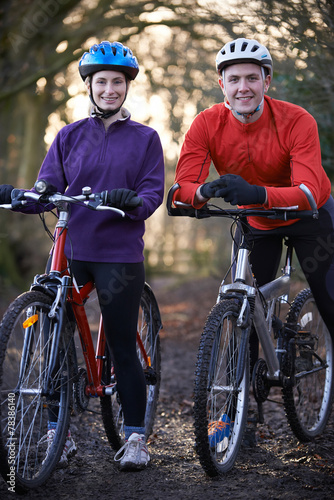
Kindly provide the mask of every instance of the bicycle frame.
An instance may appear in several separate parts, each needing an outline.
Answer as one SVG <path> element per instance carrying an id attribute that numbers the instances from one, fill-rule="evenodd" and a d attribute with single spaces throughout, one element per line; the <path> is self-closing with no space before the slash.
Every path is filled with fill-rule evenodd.
<path id="1" fill-rule="evenodd" d="M 264 353 L 268 368 L 268 378 L 275 380 L 280 380 L 280 368 L 277 353 L 270 338 L 272 313 L 277 298 L 289 295 L 292 269 L 291 263 L 293 250 L 289 243 L 287 247 L 285 265 L 283 269 L 283 275 L 270 282 L 257 288 L 252 274 L 249 262 L 249 248 L 245 240 L 238 252 L 235 274 L 232 284 L 220 285 L 218 300 L 227 294 L 235 293 L 243 295 L 243 304 L 237 324 L 241 326 L 245 324 L 245 320 L 242 316 L 245 312 L 246 305 L 250 296 L 255 298 L 253 322 L 255 328 Z M 266 316 L 261 297 L 262 296 L 267 303 L 271 302 Z"/>
<path id="2" fill-rule="evenodd" d="M 220 297 L 233 294 L 242 300 L 242 306 L 237 322 L 237 326 L 244 329 L 251 326 L 249 312 L 249 301 L 254 300 L 252 321 L 255 327 L 268 367 L 268 377 L 273 381 L 279 381 L 281 376 L 278 354 L 270 338 L 272 312 L 277 298 L 289 295 L 292 268 L 291 264 L 293 248 L 288 245 L 285 264 L 282 276 L 260 287 L 256 285 L 249 262 L 249 247 L 245 237 L 238 251 L 235 275 L 231 284 L 220 286 L 218 301 Z M 302 216 L 318 218 L 318 210 L 310 189 L 302 183 L 299 187 L 307 198 L 312 211 L 298 211 L 298 207 L 285 207 L 268 210 L 261 209 L 229 210 L 204 208 L 198 210 L 187 204 L 173 200 L 176 191 L 180 188 L 179 184 L 175 184 L 170 188 L 167 198 L 167 209 L 169 215 L 196 217 L 200 219 L 212 216 L 241 216 L 248 228 L 246 220 L 247 215 L 266 216 L 285 220 L 292 219 L 297 219 Z M 266 317 L 265 310 L 260 297 L 271 303 Z M 172 208 L 173 203 L 176 208 Z"/>
<path id="3" fill-rule="evenodd" d="M 102 320 L 100 321 L 97 344 L 95 353 L 90 329 L 84 306 L 85 302 L 94 288 L 94 284 L 89 282 L 79 289 L 74 278 L 70 275 L 68 263 L 64 252 L 66 237 L 67 237 L 69 212 L 65 204 L 60 208 L 59 217 L 55 230 L 54 243 L 51 253 L 51 262 L 50 269 L 47 275 L 40 276 L 36 276 L 31 288 L 34 289 L 52 287 L 56 286 L 56 295 L 50 313 L 50 317 L 54 316 L 59 305 L 67 302 L 71 305 L 77 325 L 81 346 L 87 369 L 88 384 L 86 388 L 87 395 L 94 396 L 103 396 L 108 392 L 108 388 L 101 385 L 101 380 L 106 343 Z M 49 372 L 51 374 L 55 360 L 51 353 Z M 56 346 L 58 339 L 53 340 Z M 60 332 L 55 336 L 59 338 Z M 57 352 L 56 347 L 53 352 Z"/>
<path id="4" fill-rule="evenodd" d="M 85 311 L 84 304 L 95 287 L 93 283 L 89 282 L 79 289 L 76 283 L 75 278 L 70 275 L 68 262 L 64 253 L 65 243 L 67 235 L 69 213 L 65 204 L 60 208 L 59 219 L 55 229 L 54 243 L 51 253 L 51 261 L 50 270 L 47 276 L 43 276 L 41 280 L 37 275 L 31 289 L 39 288 L 43 282 L 43 289 L 48 282 L 52 286 L 56 283 L 57 289 L 56 296 L 50 312 L 50 316 L 55 315 L 58 305 L 67 301 L 71 306 L 74 314 L 78 330 L 81 346 L 87 369 L 87 373 L 88 383 L 86 389 L 86 394 L 90 396 L 98 396 L 111 395 L 114 390 L 114 384 L 107 386 L 101 384 L 101 380 L 106 346 L 106 339 L 103 326 L 102 315 L 100 319 L 97 342 L 95 351 L 87 316 Z M 151 361 L 146 352 L 137 330 L 137 343 L 147 367 L 151 365 Z M 50 364 L 48 371 L 50 375 L 46 380 L 52 380 L 51 374 L 55 363 L 55 356 L 51 355 Z M 57 343 L 59 338 L 60 332 L 58 332 L 53 341 L 52 352 L 57 353 Z"/>

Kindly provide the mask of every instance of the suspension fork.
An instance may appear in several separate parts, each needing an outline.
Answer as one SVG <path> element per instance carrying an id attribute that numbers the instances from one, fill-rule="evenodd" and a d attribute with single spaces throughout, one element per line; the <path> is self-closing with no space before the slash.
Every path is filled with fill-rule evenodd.
<path id="1" fill-rule="evenodd" d="M 53 390 L 53 376 L 58 360 L 58 354 L 60 338 L 63 330 L 64 322 L 64 318 L 66 314 L 66 302 L 69 288 L 72 281 L 70 276 L 66 275 L 61 278 L 61 284 L 58 285 L 57 294 L 50 311 L 48 315 L 50 325 L 54 320 L 55 329 L 52 335 L 50 353 L 46 366 L 46 373 L 44 390 L 46 391 L 50 386 L 52 394 Z M 51 333 L 49 328 L 48 332 L 44 332 L 45 336 Z"/>
<path id="2" fill-rule="evenodd" d="M 233 361 L 232 356 L 234 350 L 232 345 L 231 348 L 231 361 L 234 365 L 236 376 L 236 388 L 240 385 L 244 376 L 245 366 L 249 341 L 249 337 L 251 328 L 254 305 L 253 289 L 247 285 L 240 285 L 237 290 L 240 291 L 241 287 L 250 291 L 250 295 L 232 293 L 225 296 L 225 298 L 236 299 L 240 302 L 239 314 L 236 323 L 237 336 L 240 335 L 240 343 L 238 355 L 238 359 Z M 209 380 L 208 386 L 210 387 L 213 378 L 218 355 L 222 332 L 220 327 L 214 338 L 208 376 Z M 226 290 L 230 290 L 233 288 L 233 284 L 222 287 Z"/>
<path id="3" fill-rule="evenodd" d="M 16 388 L 13 392 L 17 393 L 24 379 L 25 374 L 26 372 L 26 368 L 30 365 L 31 348 L 33 340 L 33 327 L 32 325 L 25 328 L 24 338 L 23 345 L 22 354 L 20 363 L 20 367 L 18 381 Z M 33 316 L 30 316 L 28 319 Z"/>
<path id="4" fill-rule="evenodd" d="M 243 378 L 244 374 L 251 328 L 253 319 L 255 304 L 255 295 L 256 291 L 254 287 L 254 281 L 249 262 L 249 256 L 250 246 L 248 238 L 249 227 L 246 216 L 242 216 L 240 222 L 243 226 L 244 233 L 240 242 L 240 246 L 237 253 L 237 261 L 232 268 L 232 275 L 233 283 L 230 285 L 221 286 L 220 291 L 220 297 L 224 296 L 238 300 L 240 305 L 238 317 L 236 321 L 236 327 L 241 337 L 240 342 L 238 359 L 236 362 L 236 376 L 237 386 L 239 386 Z M 237 230 L 236 239 L 240 238 L 240 232 L 237 228 Z"/>
<path id="5" fill-rule="evenodd" d="M 254 297 L 245 295 L 243 298 L 243 304 L 242 304 L 237 322 L 237 327 L 240 327 L 241 331 L 241 335 L 239 355 L 237 365 L 236 378 L 238 388 L 244 376 L 245 367 L 247 358 L 247 353 L 249 349 L 249 339 L 251 330 L 254 308 L 255 302 Z"/>

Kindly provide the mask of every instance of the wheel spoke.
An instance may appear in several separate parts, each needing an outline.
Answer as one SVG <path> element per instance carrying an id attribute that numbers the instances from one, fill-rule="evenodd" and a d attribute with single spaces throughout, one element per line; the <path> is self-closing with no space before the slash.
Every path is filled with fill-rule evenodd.
<path id="1" fill-rule="evenodd" d="M 214 307 L 207 320 L 201 339 L 198 356 L 198 360 L 195 378 L 194 401 L 194 410 L 196 445 L 200 461 L 205 471 L 211 476 L 226 472 L 232 468 L 235 462 L 241 442 L 248 406 L 249 376 L 249 358 L 247 349 L 244 366 L 240 366 L 240 356 L 242 341 L 242 331 L 236 325 L 239 309 L 234 301 L 223 300 Z M 242 373 L 241 382 L 238 384 L 238 375 L 240 369 Z"/>
<path id="2" fill-rule="evenodd" d="M 70 344 L 65 345 L 65 339 L 61 336 L 57 356 L 56 369 L 52 376 L 54 392 L 50 395 L 46 379 L 52 340 L 57 325 L 47 317 L 52 305 L 52 299 L 39 292 L 32 291 L 24 294 L 17 298 L 7 311 L 0 326 L 0 335 L 3 340 L 2 345 L 0 372 L 2 376 L 0 383 L 0 402 L 2 409 L 2 415 L 0 423 L 2 438 L 0 445 L 0 453 L 3 459 L 1 463 L 6 464 L 11 443 L 15 445 L 15 459 L 16 485 L 23 490 L 37 487 L 44 483 L 54 469 L 62 451 L 68 426 L 70 397 L 69 380 L 70 367 L 67 354 Z M 51 443 L 44 439 L 47 435 L 49 419 L 56 423 L 56 432 Z M 8 467 L 4 464 L 1 473 L 5 478 L 8 473 Z M 13 420 L 12 415 L 6 409 L 13 408 Z"/>

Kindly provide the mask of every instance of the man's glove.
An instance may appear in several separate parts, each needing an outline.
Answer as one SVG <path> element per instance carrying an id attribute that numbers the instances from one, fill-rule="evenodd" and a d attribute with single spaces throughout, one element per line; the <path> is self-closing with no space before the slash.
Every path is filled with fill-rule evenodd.
<path id="1" fill-rule="evenodd" d="M 224 179 L 223 181 L 224 176 L 221 176 L 221 177 L 211 182 L 203 184 L 200 188 L 200 193 L 203 197 L 208 199 L 213 197 L 217 197 L 216 193 L 218 189 L 222 188 L 226 185 Z"/>
<path id="2" fill-rule="evenodd" d="M 240 176 L 232 174 L 227 174 L 219 178 L 222 180 L 223 187 L 217 189 L 214 196 L 223 198 L 227 202 L 229 202 L 233 205 L 244 205 L 263 204 L 266 199 L 266 191 L 263 186 L 251 185 Z"/>
<path id="3" fill-rule="evenodd" d="M 4 184 L 2 185 L 0 185 L 0 204 L 11 204 L 12 200 L 11 199 L 11 194 L 14 188 L 12 185 Z"/>
<path id="4" fill-rule="evenodd" d="M 115 189 L 111 190 L 108 194 L 107 202 L 112 206 L 119 209 L 123 210 L 127 210 L 127 211 L 135 209 L 138 205 L 138 196 L 136 192 L 129 189 L 124 188 Z"/>

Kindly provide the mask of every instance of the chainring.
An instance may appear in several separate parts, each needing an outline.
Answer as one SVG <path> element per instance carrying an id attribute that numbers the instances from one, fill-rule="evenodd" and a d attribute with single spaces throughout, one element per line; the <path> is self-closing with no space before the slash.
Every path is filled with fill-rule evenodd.
<path id="1" fill-rule="evenodd" d="M 77 379 L 73 386 L 73 401 L 74 409 L 76 413 L 80 413 L 84 412 L 87 408 L 89 403 L 90 397 L 86 393 L 86 389 L 88 382 L 87 371 L 83 368 L 79 368 Z"/>
<path id="2" fill-rule="evenodd" d="M 252 377 L 252 381 L 253 391 L 255 399 L 258 403 L 262 403 L 267 400 L 270 390 L 271 386 L 267 378 L 268 367 L 265 361 L 260 357 L 255 364 L 253 371 Z"/>

